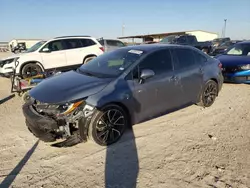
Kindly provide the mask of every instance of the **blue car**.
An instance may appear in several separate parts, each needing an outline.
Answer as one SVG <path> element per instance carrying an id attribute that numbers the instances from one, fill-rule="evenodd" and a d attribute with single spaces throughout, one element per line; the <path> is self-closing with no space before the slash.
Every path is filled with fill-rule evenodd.
<path id="1" fill-rule="evenodd" d="M 222 64 L 222 72 L 224 77 L 224 81 L 226 82 L 237 83 L 243 83 L 250 84 L 250 41 L 243 41 L 245 42 L 240 42 L 234 45 L 227 50 L 224 54 L 216 56 L 215 58 L 217 58 Z"/>

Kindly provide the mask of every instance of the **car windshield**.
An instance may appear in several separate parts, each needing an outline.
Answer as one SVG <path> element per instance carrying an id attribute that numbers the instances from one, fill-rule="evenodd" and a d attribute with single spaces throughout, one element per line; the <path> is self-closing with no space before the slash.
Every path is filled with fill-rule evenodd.
<path id="1" fill-rule="evenodd" d="M 230 47 L 226 53 L 227 55 L 231 55 L 244 56 L 250 56 L 250 44 L 237 44 L 233 45 L 231 48 Z"/>
<path id="2" fill-rule="evenodd" d="M 40 48 L 46 41 L 42 41 L 38 42 L 30 48 L 25 51 L 27 52 L 33 52 Z"/>
<path id="3" fill-rule="evenodd" d="M 173 41 L 175 38 L 175 36 L 169 36 L 164 38 L 159 42 L 162 43 L 169 43 L 173 42 Z"/>
<path id="4" fill-rule="evenodd" d="M 227 46 L 231 44 L 228 42 L 224 42 L 220 44 L 218 46 L 222 47 L 220 46 Z"/>
<path id="5" fill-rule="evenodd" d="M 82 65 L 78 70 L 78 72 L 91 76 L 100 77 L 105 77 L 109 78 L 112 77 L 116 77 L 123 73 L 128 67 L 137 61 L 143 56 L 144 56 L 145 52 L 141 50 L 129 49 L 125 48 L 127 49 L 119 49 L 111 52 L 107 52 L 93 59 L 86 64 Z"/>

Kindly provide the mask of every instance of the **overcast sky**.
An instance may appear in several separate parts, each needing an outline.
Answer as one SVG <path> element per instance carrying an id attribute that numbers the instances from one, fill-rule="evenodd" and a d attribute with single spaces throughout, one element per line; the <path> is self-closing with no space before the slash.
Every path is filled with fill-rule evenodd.
<path id="1" fill-rule="evenodd" d="M 78 34 L 85 35 L 91 35 L 95 37 L 117 38 L 122 35 L 122 22 L 125 26 L 124 35 L 133 35 L 155 33 L 191 30 L 205 30 L 221 34 L 222 29 L 224 22 L 224 18 L 228 19 L 227 26 L 226 35 L 234 39 L 250 39 L 250 0 L 152 0 L 128 0 L 124 1 L 112 0 L 40 0 L 0 0 L 0 41 L 8 41 L 14 38 L 42 38 L 44 39 L 62 35 L 74 35 Z"/>

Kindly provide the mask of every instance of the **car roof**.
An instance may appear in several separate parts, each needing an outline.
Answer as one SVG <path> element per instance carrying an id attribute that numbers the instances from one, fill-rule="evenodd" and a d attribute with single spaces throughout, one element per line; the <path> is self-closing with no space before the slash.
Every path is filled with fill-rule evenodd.
<path id="1" fill-rule="evenodd" d="M 62 36 L 56 37 L 53 39 L 66 38 L 79 38 L 84 37 L 84 38 L 88 37 L 88 38 L 92 36 L 86 35 L 76 35 L 74 36 Z"/>
<path id="2" fill-rule="evenodd" d="M 122 49 L 135 50 L 141 50 L 147 52 L 156 51 L 154 50 L 160 49 L 171 48 L 178 47 L 193 48 L 189 46 L 186 46 L 185 44 L 185 46 L 173 44 L 162 44 L 156 43 L 158 44 L 144 44 L 132 46 L 123 47 Z"/>

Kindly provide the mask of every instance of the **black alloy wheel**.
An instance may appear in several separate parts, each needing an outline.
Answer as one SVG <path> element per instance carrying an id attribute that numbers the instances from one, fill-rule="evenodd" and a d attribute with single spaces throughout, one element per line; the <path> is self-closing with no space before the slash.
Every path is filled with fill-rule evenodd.
<path id="1" fill-rule="evenodd" d="M 102 110 L 97 112 L 92 119 L 94 119 L 93 120 L 90 125 L 89 134 L 90 137 L 98 144 L 103 146 L 112 144 L 118 141 L 121 137 L 126 129 L 128 125 L 128 120 L 126 112 L 120 106 L 116 105 L 109 105 Z"/>
<path id="2" fill-rule="evenodd" d="M 216 82 L 212 80 L 210 80 L 205 86 L 202 97 L 202 102 L 204 107 L 210 107 L 214 102 L 218 94 L 218 86 Z"/>

